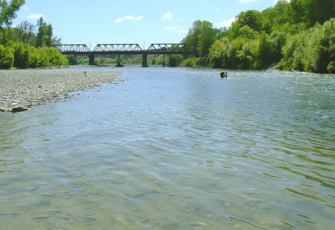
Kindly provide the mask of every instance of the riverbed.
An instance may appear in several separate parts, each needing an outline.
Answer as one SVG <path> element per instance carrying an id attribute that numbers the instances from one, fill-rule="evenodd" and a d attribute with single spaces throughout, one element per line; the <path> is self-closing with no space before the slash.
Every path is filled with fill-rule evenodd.
<path id="1" fill-rule="evenodd" d="M 308 73 L 269 71 L 228 71 L 228 79 L 221 79 L 219 73 L 223 70 L 154 67 L 150 68 L 124 67 L 122 71 L 123 82 L 104 84 L 96 88 L 75 92 L 71 100 L 54 102 L 39 106 L 20 113 L 0 113 L 0 221 L 2 229 L 332 229 L 335 222 L 335 76 Z M 82 71 L 95 71 L 85 67 Z"/>

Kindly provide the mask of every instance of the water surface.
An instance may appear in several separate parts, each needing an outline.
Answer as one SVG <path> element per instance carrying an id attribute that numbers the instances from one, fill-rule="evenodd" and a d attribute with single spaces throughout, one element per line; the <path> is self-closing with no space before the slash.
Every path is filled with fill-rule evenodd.
<path id="1" fill-rule="evenodd" d="M 36 107 L 23 113 L 0 113 L 0 222 L 3 229 L 332 229 L 335 223 L 335 76 L 271 71 L 230 71 L 227 79 L 220 79 L 218 70 L 171 68 L 122 68 L 123 76 L 127 81 L 117 84 L 108 84 L 96 89 L 74 93 L 71 100 Z"/>

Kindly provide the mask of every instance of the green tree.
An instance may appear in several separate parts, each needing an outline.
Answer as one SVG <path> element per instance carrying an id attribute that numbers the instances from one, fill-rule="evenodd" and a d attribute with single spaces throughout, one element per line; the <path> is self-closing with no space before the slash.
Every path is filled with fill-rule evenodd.
<path id="1" fill-rule="evenodd" d="M 198 20 L 193 23 L 192 28 L 189 29 L 188 33 L 184 39 L 183 38 L 182 43 L 185 43 L 187 46 L 190 52 L 192 52 L 195 56 L 199 56 L 198 47 L 199 36 L 201 32 L 202 22 L 199 20 Z"/>
<path id="2" fill-rule="evenodd" d="M 304 0 L 304 2 L 306 13 L 306 18 L 309 25 L 309 26 L 313 26 L 314 25 L 318 22 L 318 23 L 322 24 L 331 19 L 335 17 L 335 1 L 329 0 Z"/>
<path id="3" fill-rule="evenodd" d="M 213 29 L 213 24 L 207 21 L 203 21 L 201 25 L 200 33 L 198 36 L 198 44 L 197 49 L 200 56 L 205 57 L 208 55 L 210 46 L 212 45 L 215 39 L 216 33 L 217 35 L 217 30 Z"/>
<path id="4" fill-rule="evenodd" d="M 21 42 L 16 42 L 11 45 L 11 46 L 14 50 L 14 66 L 18 68 L 25 68 L 29 67 L 30 52 L 29 45 Z"/>
<path id="5" fill-rule="evenodd" d="M 10 27 L 12 25 L 12 21 L 15 17 L 16 19 L 16 13 L 25 2 L 25 0 L 13 0 L 9 3 L 5 0 L 0 1 L 0 29 L 1 31 L 4 27 L 4 23 L 7 27 Z"/>
<path id="6" fill-rule="evenodd" d="M 9 69 L 13 66 L 14 60 L 14 51 L 13 49 L 9 47 L 5 47 L 2 45 L 0 45 L 0 69 Z"/>
<path id="7" fill-rule="evenodd" d="M 256 31 L 260 31 L 262 26 L 262 16 L 260 12 L 256 10 L 249 10 L 245 12 L 241 12 L 237 17 L 237 23 L 238 23 L 240 28 L 247 25 L 248 26 L 253 30 Z"/>
<path id="8" fill-rule="evenodd" d="M 36 45 L 34 46 L 38 47 L 42 47 L 46 45 L 45 40 L 46 40 L 45 37 L 46 32 L 47 28 L 47 24 L 44 22 L 43 17 L 40 17 L 38 20 L 37 24 L 38 30 L 36 41 Z"/>
<path id="9" fill-rule="evenodd" d="M 230 42 L 229 38 L 225 37 L 218 40 L 216 40 L 210 49 L 209 56 L 210 61 L 210 65 L 215 68 L 223 68 L 228 67 L 228 49 Z"/>
<path id="10" fill-rule="evenodd" d="M 14 39 L 13 32 L 13 28 L 2 28 L 4 29 L 0 30 L 0 44 L 5 45 L 5 46 L 10 43 Z"/>
<path id="11" fill-rule="evenodd" d="M 152 65 L 155 65 L 157 61 L 156 58 L 153 58 L 152 61 Z"/>
<path id="12" fill-rule="evenodd" d="M 43 46 L 51 47 L 55 47 L 61 44 L 61 38 L 53 37 L 53 28 L 51 24 L 47 24 L 46 21 L 45 23 L 42 16 L 41 18 L 39 18 L 37 23 L 38 31 L 36 37 L 36 42 L 35 47 L 45 47 Z"/>
<path id="13" fill-rule="evenodd" d="M 36 26 L 32 24 L 27 21 L 23 21 L 18 25 L 17 26 L 14 32 L 19 41 L 23 42 L 24 43 L 32 44 L 31 40 L 32 41 L 34 39 L 35 35 Z"/>
<path id="14" fill-rule="evenodd" d="M 259 57 L 258 58 L 259 61 L 256 66 L 253 66 L 257 69 L 258 68 L 262 68 L 271 63 L 272 61 L 271 43 L 269 37 L 270 36 L 263 32 L 261 36 L 260 35 L 259 44 L 258 53 Z"/>
<path id="15" fill-rule="evenodd" d="M 47 47 L 51 47 L 52 45 L 53 29 L 52 25 L 50 24 L 46 27 L 45 34 L 45 43 Z"/>

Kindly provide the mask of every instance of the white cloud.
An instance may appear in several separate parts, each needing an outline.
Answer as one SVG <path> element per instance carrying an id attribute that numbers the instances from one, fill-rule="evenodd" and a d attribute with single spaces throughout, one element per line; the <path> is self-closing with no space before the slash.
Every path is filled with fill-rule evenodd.
<path id="1" fill-rule="evenodd" d="M 164 29 L 168 30 L 176 30 L 177 28 L 177 26 L 169 26 Z"/>
<path id="2" fill-rule="evenodd" d="M 168 20 L 172 20 L 173 18 L 172 17 L 172 13 L 171 12 L 167 12 L 166 14 L 162 16 L 162 19 Z"/>
<path id="3" fill-rule="evenodd" d="M 143 16 L 140 16 L 136 17 L 136 18 L 130 15 L 126 16 L 122 18 L 117 18 L 115 21 L 115 23 L 118 23 L 122 22 L 126 20 L 137 20 L 135 21 L 142 20 L 143 18 Z"/>
<path id="4" fill-rule="evenodd" d="M 223 21 L 223 22 L 218 23 L 218 26 L 221 27 L 227 27 L 231 26 L 232 22 L 236 21 L 235 20 L 235 17 L 232 18 L 228 20 Z"/>
<path id="5" fill-rule="evenodd" d="M 40 19 L 38 18 L 42 17 L 44 16 L 41 14 L 32 14 L 34 15 L 29 15 L 28 18 L 31 19 Z"/>
<path id="6" fill-rule="evenodd" d="M 221 9 L 220 8 L 216 8 L 216 11 L 220 11 Z"/>
<path id="7" fill-rule="evenodd" d="M 24 6 L 23 8 L 26 12 L 27 10 L 28 12 L 29 8 L 28 6 Z"/>
<path id="8" fill-rule="evenodd" d="M 118 23 L 124 21 L 124 18 L 117 18 L 115 21 L 115 23 Z"/>

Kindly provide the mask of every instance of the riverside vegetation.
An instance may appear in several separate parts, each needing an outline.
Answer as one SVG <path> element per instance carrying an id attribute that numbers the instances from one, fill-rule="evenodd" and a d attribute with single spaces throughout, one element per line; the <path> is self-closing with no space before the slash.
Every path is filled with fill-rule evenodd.
<path id="1" fill-rule="evenodd" d="M 44 67 L 66 65 L 68 64 L 68 59 L 55 47 L 61 43 L 61 38 L 53 37 L 53 29 L 51 24 L 44 23 L 43 16 L 39 19 L 36 26 L 26 21 L 22 22 L 16 27 L 9 27 L 12 25 L 12 21 L 16 16 L 15 14 L 25 2 L 24 0 L 13 0 L 9 3 L 6 1 L 0 1 L 0 69 L 9 69 L 13 67 L 20 68 L 25 68 Z"/>
<path id="2" fill-rule="evenodd" d="M 166 61 L 169 66 L 184 66 L 188 67 L 205 66 L 215 68 L 244 69 L 263 69 L 274 63 L 278 63 L 277 68 L 283 70 L 296 69 L 294 70 L 322 73 L 335 73 L 335 1 L 323 0 L 293 0 L 289 2 L 285 0 L 279 0 L 276 5 L 261 12 L 254 10 L 243 12 L 236 16 L 234 21 L 229 28 L 214 28 L 212 22 L 196 20 L 182 41 L 193 54 L 189 56 L 177 55 L 167 55 Z M 123 55 L 120 62 L 125 65 L 141 64 L 141 56 L 129 56 Z M 117 57 L 112 55 L 105 57 L 97 57 L 96 60 L 99 65 L 117 64 Z M 154 56 L 147 61 L 153 65 L 162 65 L 162 56 Z M 88 57 L 78 57 L 77 63 L 88 64 Z"/>
<path id="3" fill-rule="evenodd" d="M 335 1 L 323 0 L 279 0 L 276 5 L 261 12 L 254 10 L 243 12 L 236 16 L 234 21 L 229 28 L 224 27 L 219 29 L 213 27 L 212 23 L 200 20 L 195 21 L 185 37 L 181 42 L 185 43 L 193 55 L 189 56 L 175 55 L 167 55 L 166 61 L 169 66 L 185 66 L 189 67 L 204 66 L 216 68 L 243 69 L 263 69 L 273 63 L 278 63 L 277 68 L 284 70 L 292 69 L 320 73 L 335 73 Z M 0 2 L 1 15 L 0 20 L 0 68 L 8 69 L 13 66 L 19 68 L 46 66 L 54 66 L 70 64 L 76 64 L 73 56 L 64 56 L 54 47 L 60 44 L 62 40 L 53 36 L 51 24 L 46 24 L 41 17 L 36 24 L 39 32 L 35 33 L 35 26 L 26 21 L 14 28 L 3 28 L 3 24 L 11 25 L 11 20 L 15 17 L 15 13 L 25 1 L 21 0 L 13 0 L 10 5 L 6 1 Z M 141 64 L 141 56 L 137 55 L 129 56 L 123 55 L 120 60 L 123 65 L 136 65 Z M 97 57 L 96 62 L 101 65 L 117 64 L 117 57 L 109 55 Z M 154 65 L 162 65 L 163 61 L 162 55 L 149 57 L 148 63 Z M 85 56 L 78 56 L 77 64 L 87 64 L 89 58 Z"/>
<path id="4" fill-rule="evenodd" d="M 285 0 L 279 0 L 276 5 L 261 12 L 254 10 L 243 12 L 236 16 L 235 20 L 229 28 L 215 29 L 209 21 L 195 21 L 189 30 L 187 36 L 182 40 L 195 55 L 188 57 L 184 57 L 180 55 L 175 55 L 171 57 L 174 65 L 185 66 L 193 66 L 198 65 L 216 68 L 245 69 L 262 69 L 273 63 L 279 63 L 277 68 L 285 70 L 292 69 L 303 71 L 322 73 L 335 73 L 335 1 L 323 0 L 292 0 L 288 2 Z"/>

